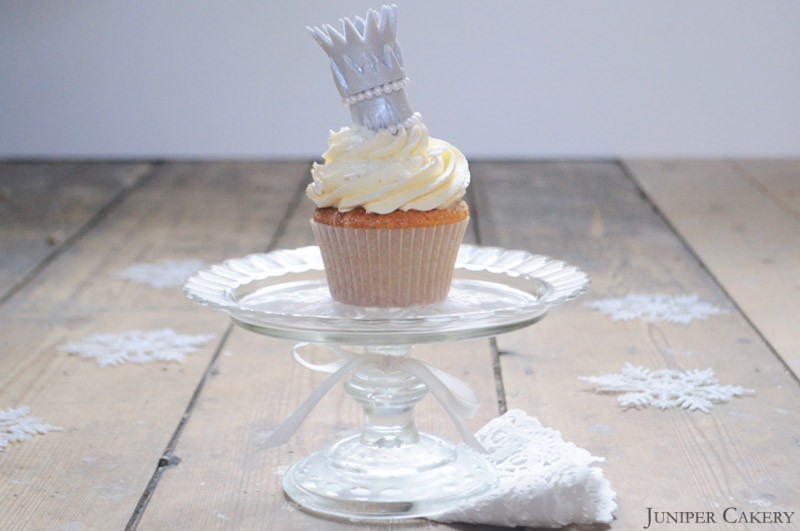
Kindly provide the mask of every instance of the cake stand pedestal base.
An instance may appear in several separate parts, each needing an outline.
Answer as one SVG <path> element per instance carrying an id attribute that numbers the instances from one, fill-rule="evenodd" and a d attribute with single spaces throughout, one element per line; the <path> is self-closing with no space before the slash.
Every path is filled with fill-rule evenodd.
<path id="1" fill-rule="evenodd" d="M 420 441 L 411 448 L 407 447 L 354 451 L 374 466 L 342 467 L 339 453 L 350 455 L 353 448 L 361 446 L 359 435 L 343 440 L 322 451 L 314 453 L 291 466 L 284 475 L 283 487 L 287 496 L 306 510 L 319 514 L 355 520 L 388 520 L 430 516 L 447 511 L 466 498 L 484 492 L 494 484 L 491 470 L 485 460 L 475 452 L 465 447 L 456 447 L 444 440 L 427 434 L 420 434 Z"/>
<path id="2" fill-rule="evenodd" d="M 283 483 L 285 493 L 300 506 L 309 511 L 330 516 L 361 520 L 400 519 L 435 515 L 452 508 L 467 497 L 480 494 L 494 485 L 494 471 L 481 455 L 464 445 L 459 446 L 435 436 L 417 432 L 414 420 L 415 404 L 429 392 L 427 386 L 415 376 L 403 371 L 399 362 L 411 352 L 411 345 L 394 346 L 369 346 L 365 355 L 379 356 L 380 364 L 363 368 L 350 375 L 345 383 L 345 390 L 364 408 L 364 426 L 361 434 L 346 438 L 295 463 L 285 473 Z"/>

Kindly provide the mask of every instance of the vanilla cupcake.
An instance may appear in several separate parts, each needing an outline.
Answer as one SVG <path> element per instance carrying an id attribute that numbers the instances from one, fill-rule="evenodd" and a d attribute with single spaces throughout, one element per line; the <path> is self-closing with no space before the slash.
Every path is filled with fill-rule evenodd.
<path id="1" fill-rule="evenodd" d="M 456 256 L 469 219 L 469 209 L 463 200 L 470 178 L 467 161 L 461 152 L 447 142 L 429 136 L 419 114 L 412 111 L 405 89 L 408 84 L 395 36 L 396 6 L 384 6 L 380 13 L 370 10 L 365 19 L 343 19 L 341 32 L 329 25 L 308 29 L 330 57 L 335 80 L 345 103 L 349 106 L 355 124 L 331 133 L 322 164 L 314 163 L 307 195 L 318 206 L 311 221 L 314 234 L 320 248 L 332 297 L 339 302 L 360 306 L 401 307 L 434 303 L 446 298 L 450 287 Z"/>
<path id="2" fill-rule="evenodd" d="M 315 164 L 312 170 L 313 183 L 308 186 L 307 194 L 318 205 L 311 223 L 322 253 L 332 297 L 337 301 L 362 306 L 407 306 L 433 303 L 446 298 L 450 287 L 455 259 L 468 222 L 469 212 L 463 197 L 470 178 L 466 159 L 459 151 L 443 141 L 429 138 L 424 124 L 417 123 L 408 128 L 403 127 L 394 134 L 385 129 L 374 132 L 364 128 L 346 128 L 331 134 L 330 147 L 323 156 L 325 164 Z"/>

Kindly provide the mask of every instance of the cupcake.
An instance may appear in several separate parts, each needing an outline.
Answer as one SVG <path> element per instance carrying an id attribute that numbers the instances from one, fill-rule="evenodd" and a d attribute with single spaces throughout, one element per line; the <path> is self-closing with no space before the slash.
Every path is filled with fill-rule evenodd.
<path id="1" fill-rule="evenodd" d="M 435 303 L 446 298 L 450 287 L 456 256 L 469 219 L 469 210 L 463 199 L 470 179 L 467 161 L 461 152 L 445 141 L 429 137 L 420 115 L 412 110 L 406 91 L 408 82 L 395 36 L 397 6 L 384 6 L 379 13 L 371 9 L 365 18 L 342 19 L 341 31 L 329 25 L 308 29 L 330 57 L 334 79 L 345 104 L 349 106 L 354 124 L 330 133 L 328 148 L 323 155 L 323 162 L 314 164 L 311 171 L 313 180 L 306 192 L 317 207 L 310 223 L 320 248 L 332 299 L 343 303 L 361 306 L 400 307 Z"/>

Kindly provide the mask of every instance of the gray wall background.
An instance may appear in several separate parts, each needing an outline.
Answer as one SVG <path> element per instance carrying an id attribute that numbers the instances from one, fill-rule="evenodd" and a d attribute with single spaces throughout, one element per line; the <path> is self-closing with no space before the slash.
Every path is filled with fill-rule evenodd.
<path id="1" fill-rule="evenodd" d="M 800 156 L 800 2 L 789 0 L 543 0 L 523 1 L 399 0 L 398 31 L 411 84 L 408 93 L 433 135 L 449 140 L 471 157 L 494 158 L 660 156 Z M 326 57 L 304 28 L 379 7 L 379 2 L 360 0 L 277 2 L 265 0 L 0 1 L 0 157 L 314 158 L 325 149 L 328 131 L 350 123 L 332 82 Z"/>

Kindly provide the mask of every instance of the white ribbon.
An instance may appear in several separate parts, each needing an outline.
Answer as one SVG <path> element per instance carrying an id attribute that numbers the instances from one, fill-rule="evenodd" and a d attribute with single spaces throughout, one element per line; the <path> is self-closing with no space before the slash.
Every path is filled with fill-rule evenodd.
<path id="1" fill-rule="evenodd" d="M 472 417 L 480 405 L 475 393 L 468 385 L 456 377 L 413 358 L 402 356 L 375 354 L 360 354 L 329 345 L 319 345 L 339 355 L 340 359 L 326 364 L 313 364 L 303 358 L 299 351 L 310 344 L 303 342 L 295 345 L 292 351 L 293 359 L 299 364 L 310 370 L 332 374 L 265 440 L 265 446 L 272 447 L 286 443 L 321 399 L 329 392 L 332 387 L 348 374 L 360 369 L 376 368 L 384 370 L 391 368 L 413 376 L 421 380 L 449 414 L 465 443 L 473 449 L 482 453 L 487 453 L 485 449 L 469 431 L 462 419 Z"/>

